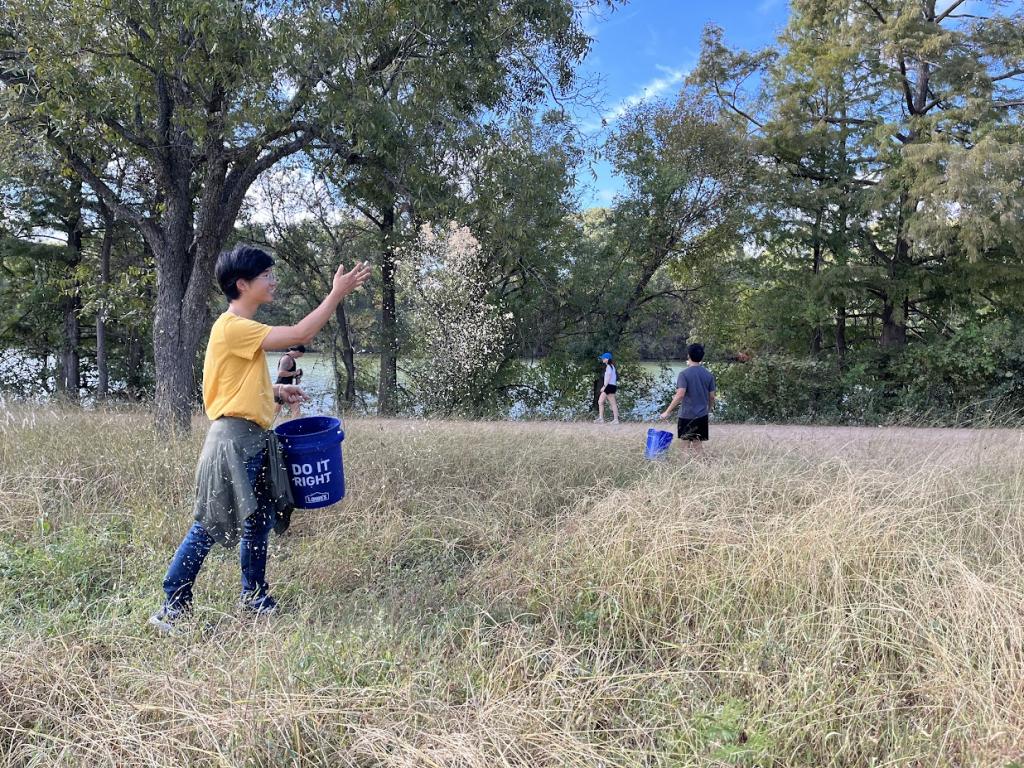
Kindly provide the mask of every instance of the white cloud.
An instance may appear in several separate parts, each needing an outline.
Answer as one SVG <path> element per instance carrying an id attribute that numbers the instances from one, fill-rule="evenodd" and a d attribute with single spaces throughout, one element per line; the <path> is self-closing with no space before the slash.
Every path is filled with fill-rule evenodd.
<path id="1" fill-rule="evenodd" d="M 766 15 L 786 0 L 762 0 L 757 9 L 759 14 Z"/>
<path id="2" fill-rule="evenodd" d="M 650 81 L 634 92 L 619 101 L 601 115 L 602 122 L 610 124 L 614 122 L 624 115 L 629 109 L 645 101 L 656 98 L 683 81 L 687 74 L 687 70 L 674 69 L 658 65 L 657 69 L 664 74 Z M 601 123 L 589 123 L 582 127 L 584 131 L 591 132 L 602 127 Z"/>

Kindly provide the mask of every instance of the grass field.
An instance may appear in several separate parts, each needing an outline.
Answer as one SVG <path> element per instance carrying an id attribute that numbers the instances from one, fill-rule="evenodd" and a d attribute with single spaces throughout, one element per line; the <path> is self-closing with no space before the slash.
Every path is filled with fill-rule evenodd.
<path id="1" fill-rule="evenodd" d="M 167 562 L 190 521 L 192 474 L 205 427 L 180 440 L 158 436 L 144 413 L 0 412 L 0 766 L 1012 766 L 1024 756 L 1024 447 L 1016 431 L 894 430 L 713 426 L 709 461 L 649 463 L 641 458 L 646 425 L 610 426 L 351 420 L 344 445 L 349 498 L 330 509 L 297 513 L 292 533 L 273 540 L 269 575 L 284 611 L 268 621 L 245 620 L 236 613 L 237 559 L 215 549 L 197 587 L 198 615 L 181 637 L 156 637 L 146 628 Z"/>

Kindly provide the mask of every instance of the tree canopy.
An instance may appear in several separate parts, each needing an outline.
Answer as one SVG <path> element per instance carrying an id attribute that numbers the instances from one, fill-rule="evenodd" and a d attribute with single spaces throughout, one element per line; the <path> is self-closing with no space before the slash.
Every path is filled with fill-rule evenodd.
<path id="1" fill-rule="evenodd" d="M 789 21 L 770 48 L 748 52 L 729 48 L 727 28 L 706 27 L 699 61 L 680 93 L 623 110 L 596 145 L 576 127 L 569 108 L 581 96 L 576 67 L 589 50 L 582 14 L 615 3 L 590 0 L 296 2 L 5 0 L 0 21 L 0 273 L 0 346 L 41 364 L 6 388 L 96 395 L 151 389 L 162 421 L 185 425 L 195 406 L 196 364 L 217 300 L 210 271 L 218 252 L 239 238 L 260 242 L 277 254 L 293 297 L 273 315 L 282 321 L 314 304 L 337 259 L 370 259 L 376 267 L 371 293 L 339 310 L 328 339 L 341 402 L 396 412 L 580 414 L 592 405 L 596 354 L 612 348 L 637 387 L 622 392 L 628 407 L 651 393 L 637 361 L 683 357 L 687 341 L 703 340 L 724 384 L 723 414 L 737 418 L 863 422 L 926 417 L 954 423 L 1023 407 L 1024 199 L 1024 9 L 1000 0 L 791 0 Z M 607 208 L 582 209 L 576 191 L 594 157 L 609 162 L 622 186 Z"/>

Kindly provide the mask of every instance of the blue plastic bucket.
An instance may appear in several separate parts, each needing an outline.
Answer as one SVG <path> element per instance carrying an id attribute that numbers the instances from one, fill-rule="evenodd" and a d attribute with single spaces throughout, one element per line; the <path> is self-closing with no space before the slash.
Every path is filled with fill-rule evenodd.
<path id="1" fill-rule="evenodd" d="M 290 420 L 274 429 L 280 441 L 296 506 L 305 509 L 313 509 L 328 506 L 341 500 L 345 494 L 345 486 L 341 446 L 344 436 L 339 419 L 331 417 L 315 416 Z"/>
<path id="2" fill-rule="evenodd" d="M 669 432 L 652 428 L 647 431 L 647 438 L 645 452 L 645 458 L 653 460 L 657 458 L 667 450 L 672 442 L 673 435 Z"/>

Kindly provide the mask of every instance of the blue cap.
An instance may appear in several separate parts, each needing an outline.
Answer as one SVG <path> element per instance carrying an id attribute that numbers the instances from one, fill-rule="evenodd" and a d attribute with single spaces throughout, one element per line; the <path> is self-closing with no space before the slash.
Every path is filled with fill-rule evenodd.
<path id="1" fill-rule="evenodd" d="M 611 360 L 613 355 L 609 352 L 604 352 L 600 357 L 600 359 L 605 360 Z"/>

